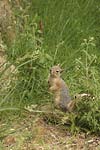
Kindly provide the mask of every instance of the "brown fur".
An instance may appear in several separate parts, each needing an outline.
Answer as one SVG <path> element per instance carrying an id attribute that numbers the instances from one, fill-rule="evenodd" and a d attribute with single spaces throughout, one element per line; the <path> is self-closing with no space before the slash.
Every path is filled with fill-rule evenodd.
<path id="1" fill-rule="evenodd" d="M 62 71 L 62 70 L 58 64 L 57 66 L 53 66 L 50 70 L 50 74 L 48 80 L 49 88 L 50 92 L 54 93 L 54 96 L 55 104 L 57 108 L 62 108 L 60 109 L 67 111 L 65 110 L 72 111 L 74 104 L 69 95 L 68 89 L 65 83 L 60 76 Z"/>

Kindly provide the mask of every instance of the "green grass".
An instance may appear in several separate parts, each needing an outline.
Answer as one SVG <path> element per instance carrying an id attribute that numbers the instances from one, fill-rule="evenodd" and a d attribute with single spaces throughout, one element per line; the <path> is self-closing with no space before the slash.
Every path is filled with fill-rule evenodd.
<path id="1" fill-rule="evenodd" d="M 89 93 L 93 96 L 88 100 L 79 102 L 77 109 L 77 114 L 75 118 L 71 118 L 72 120 L 72 129 L 74 132 L 74 128 L 78 127 L 85 130 L 86 129 L 96 133 L 100 131 L 100 127 L 99 114 L 100 116 L 99 107 L 100 109 L 99 96 L 100 88 L 99 83 L 100 79 L 99 74 L 100 69 L 99 68 L 100 63 L 99 56 L 100 58 L 99 50 L 100 46 L 99 41 L 100 36 L 99 32 L 100 30 L 99 21 L 100 5 L 98 1 L 92 0 L 66 0 L 59 1 L 57 0 L 46 0 L 26 1 L 28 0 L 22 2 L 21 9 L 14 6 L 14 14 L 16 18 L 16 38 L 10 46 L 6 50 L 7 54 L 10 65 L 14 64 L 16 68 L 16 72 L 10 74 L 11 78 L 10 85 L 12 86 L 7 86 L 6 90 L 3 90 L 4 94 L 1 94 L 0 101 L 0 105 L 1 111 L 8 109 L 11 110 L 16 107 L 18 109 L 31 104 L 43 104 L 51 100 L 48 90 L 47 80 L 50 66 L 55 64 L 60 63 L 65 70 L 63 77 L 69 87 L 72 96 L 77 93 Z M 9 67 L 9 63 L 1 74 L 1 80 L 5 70 Z M 12 6 L 14 5 L 12 2 Z M 41 29 L 41 25 L 43 26 Z"/>

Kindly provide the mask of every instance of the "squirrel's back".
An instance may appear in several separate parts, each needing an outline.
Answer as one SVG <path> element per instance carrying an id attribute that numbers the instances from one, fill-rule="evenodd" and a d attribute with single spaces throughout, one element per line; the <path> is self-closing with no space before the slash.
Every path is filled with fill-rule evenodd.
<path id="1" fill-rule="evenodd" d="M 70 102 L 71 100 L 71 98 L 69 94 L 69 90 L 67 86 L 66 86 L 64 81 L 62 79 L 63 84 L 62 82 L 62 86 L 60 92 L 60 107 L 63 109 L 68 109 L 67 106 Z"/>

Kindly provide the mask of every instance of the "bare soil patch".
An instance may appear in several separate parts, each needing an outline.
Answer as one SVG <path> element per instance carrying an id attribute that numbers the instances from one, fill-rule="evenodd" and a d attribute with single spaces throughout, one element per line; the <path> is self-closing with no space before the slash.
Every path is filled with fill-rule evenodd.
<path id="1" fill-rule="evenodd" d="M 3 122 L 0 123 L 1 132 L 4 128 L 5 130 L 6 131 L 2 133 L 2 137 L 0 138 L 1 140 L 0 147 L 5 150 L 68 150 L 76 150 L 74 149 L 81 150 L 99 150 L 100 148 L 100 137 L 99 137 L 92 135 L 86 135 L 85 133 L 81 133 L 74 136 L 68 131 L 65 131 L 60 127 L 56 125 L 48 124 L 47 123 L 43 121 L 42 117 L 32 114 L 25 114 L 24 118 L 20 118 L 12 119 L 9 123 L 9 125 Z"/>

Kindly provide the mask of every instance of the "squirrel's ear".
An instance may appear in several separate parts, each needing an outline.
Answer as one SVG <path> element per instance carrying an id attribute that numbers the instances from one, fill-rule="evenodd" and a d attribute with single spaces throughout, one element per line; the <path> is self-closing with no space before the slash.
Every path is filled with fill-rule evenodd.
<path id="1" fill-rule="evenodd" d="M 60 64 L 56 65 L 60 67 Z"/>
<path id="2" fill-rule="evenodd" d="M 61 69 L 60 73 L 61 71 L 61 74 L 64 70 L 65 69 Z"/>

